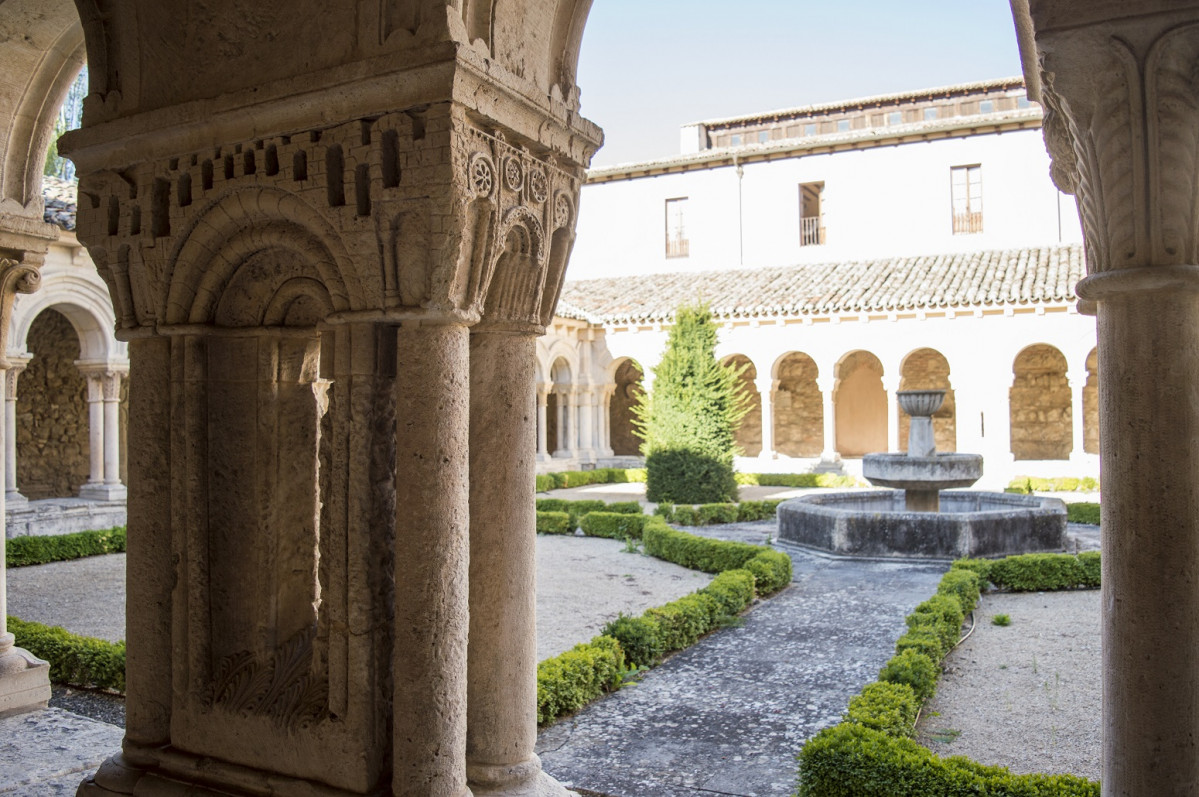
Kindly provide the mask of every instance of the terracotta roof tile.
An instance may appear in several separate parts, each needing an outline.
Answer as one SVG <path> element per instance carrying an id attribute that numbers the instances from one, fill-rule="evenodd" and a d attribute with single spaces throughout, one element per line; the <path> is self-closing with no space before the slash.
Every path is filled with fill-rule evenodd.
<path id="1" fill-rule="evenodd" d="M 769 268 L 659 274 L 568 282 L 564 287 L 559 308 L 562 315 L 605 323 L 668 321 L 679 304 L 699 299 L 708 301 L 718 319 L 892 311 L 939 308 L 1017 305 L 1076 301 L 1072 288 L 1085 274 L 1082 245 L 1035 248 L 907 257 Z"/>

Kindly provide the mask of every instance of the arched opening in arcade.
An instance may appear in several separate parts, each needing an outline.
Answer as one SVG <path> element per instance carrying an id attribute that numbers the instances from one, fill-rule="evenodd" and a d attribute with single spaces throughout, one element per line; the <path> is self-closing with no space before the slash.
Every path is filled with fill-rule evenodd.
<path id="1" fill-rule="evenodd" d="M 933 416 L 934 437 L 937 450 L 941 452 L 956 452 L 956 412 L 955 397 L 950 380 L 950 368 L 947 359 L 935 349 L 922 348 L 910 353 L 903 361 L 901 368 L 900 390 L 945 390 L 946 394 L 940 408 Z M 901 409 L 897 415 L 899 451 L 907 451 L 910 418 Z"/>
<path id="2" fill-rule="evenodd" d="M 1056 347 L 1046 344 L 1035 344 L 1024 349 L 1017 356 L 1013 364 L 1013 381 L 1009 392 L 1011 452 L 1015 460 L 1068 460 L 1073 447 L 1072 429 L 1071 391 L 1067 374 L 1068 366 L 1066 358 Z"/>
<path id="3" fill-rule="evenodd" d="M 823 447 L 823 398 L 817 383 L 818 368 L 811 356 L 801 352 L 792 352 L 785 355 L 776 366 L 776 386 L 773 404 L 775 451 L 781 455 L 792 457 L 819 457 Z"/>
<path id="4" fill-rule="evenodd" d="M 887 451 L 887 398 L 883 383 L 883 366 L 878 357 L 867 351 L 854 351 L 843 357 L 837 366 L 837 384 L 835 396 L 836 450 L 843 457 L 860 457 L 868 453 Z"/>
<path id="5" fill-rule="evenodd" d="M 626 358 L 619 361 L 615 369 L 613 378 L 615 386 L 609 405 L 609 420 L 610 446 L 614 456 L 639 456 L 642 440 L 636 433 L 634 422 L 634 408 L 639 405 L 645 393 L 643 385 L 643 370 L 638 362 L 630 358 Z"/>
<path id="6" fill-rule="evenodd" d="M 723 365 L 736 369 L 739 373 L 737 391 L 744 399 L 748 408 L 734 434 L 735 443 L 743 456 L 752 457 L 759 456 L 762 452 L 763 429 L 762 402 L 756 386 L 757 372 L 755 365 L 746 355 L 734 354 L 724 359 Z"/>

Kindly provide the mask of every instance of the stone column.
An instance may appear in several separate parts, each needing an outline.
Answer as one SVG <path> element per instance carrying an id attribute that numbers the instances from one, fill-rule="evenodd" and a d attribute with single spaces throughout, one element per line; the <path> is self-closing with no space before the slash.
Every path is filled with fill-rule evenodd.
<path id="1" fill-rule="evenodd" d="M 817 376 L 817 387 L 821 391 L 823 400 L 823 445 L 821 459 L 821 465 L 833 465 L 839 462 L 840 458 L 836 446 L 835 393 L 837 380 L 831 376 Z"/>
<path id="2" fill-rule="evenodd" d="M 89 476 L 87 481 L 81 488 L 80 497 L 103 500 L 104 495 L 104 416 L 103 373 L 99 371 L 87 371 L 85 375 L 88 390 L 89 444 Z"/>
<path id="3" fill-rule="evenodd" d="M 883 385 L 886 396 L 887 416 L 886 420 L 887 426 L 887 452 L 900 452 L 899 435 L 899 415 L 901 411 L 898 402 L 897 394 L 901 380 L 897 367 L 892 374 L 883 376 Z"/>
<path id="4" fill-rule="evenodd" d="M 773 398 L 776 387 L 776 380 L 762 378 L 755 381 L 755 386 L 760 396 L 761 406 L 761 416 L 762 440 L 760 458 L 767 459 L 773 459 L 777 456 L 774 450 L 774 438 L 773 433 L 774 429 Z"/>
<path id="5" fill-rule="evenodd" d="M 546 461 L 551 457 L 548 448 L 548 430 L 547 421 L 548 391 L 544 385 L 538 385 L 537 390 L 537 411 L 538 415 L 537 432 L 537 457 L 539 461 Z"/>
<path id="6" fill-rule="evenodd" d="M 103 421 L 104 427 L 103 437 L 104 441 L 103 460 L 104 486 L 110 500 L 123 500 L 126 496 L 126 490 L 120 479 L 120 390 L 123 374 L 119 371 L 110 371 L 104 375 L 103 391 L 104 413 Z"/>
<path id="7" fill-rule="evenodd" d="M 16 638 L 7 629 L 7 599 L 5 545 L 0 545 L 0 715 L 26 711 L 46 706 L 50 697 L 49 665 L 16 645 Z M 16 293 L 32 293 L 40 284 L 40 268 L 45 249 L 40 247 L 34 251 L 26 251 L 24 261 L 0 258 L 0 379 L 7 383 L 6 373 L 10 364 L 5 356 L 13 303 Z M 6 540 L 6 500 L 4 492 L 0 492 L 0 543 Z M 7 422 L 0 429 L 6 439 L 2 442 L 7 452 Z M 31 241 L 8 241 L 36 246 L 40 243 L 35 239 Z M 5 243 L 4 225 L 0 223 L 0 244 Z M 6 467 L 8 456 L 0 460 L 0 467 Z M 7 484 L 7 473 L 3 478 Z"/>
<path id="8" fill-rule="evenodd" d="M 552 453 L 552 457 L 565 458 L 570 456 L 569 449 L 569 433 L 567 424 L 569 418 L 568 405 L 568 394 L 561 386 L 555 385 L 552 391 L 555 397 L 555 410 L 557 419 L 555 448 Z"/>
<path id="9" fill-rule="evenodd" d="M 467 603 L 469 547 L 469 355 L 467 326 L 405 322 L 399 329 L 396 387 L 396 512 L 395 637 L 393 661 L 395 724 L 411 730 L 393 737 L 394 765 L 393 789 L 396 794 L 413 793 L 409 784 L 424 784 L 423 794 L 450 796 L 467 795 L 465 763 L 467 705 L 466 654 L 469 612 Z"/>
<path id="10" fill-rule="evenodd" d="M 1103 795 L 1191 795 L 1199 782 L 1199 593 L 1194 580 L 1199 568 L 1199 452 L 1199 205 L 1195 202 L 1199 175 L 1195 156 L 1199 114 L 1193 78 L 1199 45 L 1194 6 L 1155 1 L 1124 7 L 1071 3 L 1014 4 L 1028 74 L 1045 108 L 1043 131 L 1053 160 L 1052 173 L 1059 188 L 1076 195 L 1085 230 L 1088 274 L 1076 288 L 1085 309 L 1097 313 L 1103 508 L 1103 764 Z"/>
<path id="11" fill-rule="evenodd" d="M 28 363 L 15 358 L 10 358 L 11 367 L 8 369 L 5 384 L 5 424 L 4 428 L 5 442 L 5 485 L 6 499 L 9 506 L 27 502 L 26 497 L 19 492 L 17 481 L 17 431 L 16 426 L 18 387 L 18 379 Z"/>
<path id="12" fill-rule="evenodd" d="M 467 773 L 474 795 L 566 796 L 567 791 L 544 773 L 534 752 L 537 725 L 535 549 L 534 476 L 534 369 L 535 335 L 529 332 L 477 327 L 470 336 L 470 631 L 468 653 Z"/>
<path id="13" fill-rule="evenodd" d="M 1087 383 L 1088 373 L 1084 365 L 1082 369 L 1068 371 L 1067 378 L 1071 391 L 1072 447 L 1070 455 L 1070 462 L 1081 465 L 1086 460 L 1085 447 L 1085 432 L 1084 391 Z"/>
<path id="14" fill-rule="evenodd" d="M 582 460 L 594 461 L 595 456 L 594 445 L 595 422 L 593 412 L 594 391 L 587 385 L 580 388 L 576 394 L 576 399 L 579 435 L 577 445 L 578 455 Z"/>
<path id="15" fill-rule="evenodd" d="M 614 385 L 606 385 L 603 391 L 600 409 L 600 422 L 601 432 L 600 437 L 602 450 L 602 454 L 607 457 L 615 456 L 611 443 L 611 403 L 616 389 Z"/>

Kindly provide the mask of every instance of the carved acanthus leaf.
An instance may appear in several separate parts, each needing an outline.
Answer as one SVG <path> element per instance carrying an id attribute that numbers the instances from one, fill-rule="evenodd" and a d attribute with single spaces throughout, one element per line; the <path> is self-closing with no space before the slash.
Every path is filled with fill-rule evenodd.
<path id="1" fill-rule="evenodd" d="M 217 665 L 213 680 L 210 705 L 245 716 L 264 716 L 291 730 L 306 727 L 324 719 L 328 716 L 327 680 L 311 670 L 315 628 L 298 633 L 266 657 L 256 656 L 248 651 L 242 651 L 223 658 Z"/>

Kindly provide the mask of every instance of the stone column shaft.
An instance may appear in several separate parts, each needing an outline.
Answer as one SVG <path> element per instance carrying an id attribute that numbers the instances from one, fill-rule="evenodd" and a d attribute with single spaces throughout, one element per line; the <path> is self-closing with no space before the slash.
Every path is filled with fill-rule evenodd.
<path id="1" fill-rule="evenodd" d="M 587 456 L 593 454 L 594 440 L 593 434 L 594 430 L 593 407 L 594 394 L 590 388 L 585 388 L 577 394 L 577 405 L 579 434 L 577 447 L 582 455 Z"/>
<path id="2" fill-rule="evenodd" d="M 883 384 L 886 395 L 887 411 L 886 423 L 887 433 L 887 452 L 900 452 L 899 433 L 899 416 L 901 412 L 898 401 L 897 393 L 899 389 L 900 378 L 896 375 L 889 377 L 884 375 Z"/>
<path id="3" fill-rule="evenodd" d="M 556 456 L 566 456 L 566 452 L 569 448 L 567 426 L 567 395 L 560 389 L 554 389 L 555 408 L 557 419 L 555 446 L 553 453 Z"/>
<path id="4" fill-rule="evenodd" d="M 474 795 L 566 795 L 565 790 L 542 773 L 534 749 L 537 725 L 536 642 L 536 546 L 534 492 L 535 389 L 533 372 L 536 341 L 533 334 L 476 329 L 471 335 L 470 492 L 470 632 L 468 650 L 467 772 Z"/>
<path id="5" fill-rule="evenodd" d="M 826 462 L 832 462 L 838 459 L 836 443 L 835 396 L 836 381 L 831 377 L 824 377 L 817 380 L 817 384 L 822 394 L 823 404 L 823 443 L 821 459 Z"/>
<path id="6" fill-rule="evenodd" d="M 119 409 L 121 374 L 117 372 L 111 372 L 104 377 L 103 458 L 104 482 L 111 487 L 120 485 L 119 443 L 120 439 L 119 422 Z"/>
<path id="7" fill-rule="evenodd" d="M 408 729 L 393 738 L 393 788 L 395 794 L 458 797 L 469 794 L 465 774 L 469 526 L 469 364 L 468 331 L 464 325 L 407 322 L 398 330 L 396 394 L 396 513 L 395 644 L 393 658 L 395 727 Z"/>
<path id="8" fill-rule="evenodd" d="M 104 482 L 104 461 L 105 447 L 103 377 L 99 373 L 87 374 L 89 423 L 89 485 L 98 485 Z"/>
<path id="9" fill-rule="evenodd" d="M 1071 404 L 1072 438 L 1071 460 L 1079 460 L 1085 453 L 1085 432 L 1084 393 L 1088 375 L 1085 368 L 1080 372 L 1068 372 L 1068 381 L 1070 385 L 1072 399 Z"/>
<path id="10" fill-rule="evenodd" d="M 4 450 L 5 484 L 6 496 L 9 503 L 25 501 L 25 497 L 19 493 L 16 474 L 17 460 L 16 452 L 17 442 L 16 415 L 17 415 L 18 379 L 25 366 L 15 364 L 8 370 L 5 382 L 5 426 L 4 430 L 5 440 Z"/>
<path id="11" fill-rule="evenodd" d="M 761 403 L 761 425 L 762 431 L 761 458 L 771 458 L 775 457 L 774 444 L 774 417 L 772 403 L 775 386 L 774 380 L 757 380 L 756 385 Z"/>
<path id="12" fill-rule="evenodd" d="M 548 394 L 544 391 L 538 389 L 537 396 L 537 410 L 538 414 L 537 437 L 537 445 L 538 457 L 543 460 L 548 458 L 551 454 L 548 450 L 548 437 L 547 416 Z"/>

